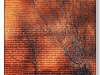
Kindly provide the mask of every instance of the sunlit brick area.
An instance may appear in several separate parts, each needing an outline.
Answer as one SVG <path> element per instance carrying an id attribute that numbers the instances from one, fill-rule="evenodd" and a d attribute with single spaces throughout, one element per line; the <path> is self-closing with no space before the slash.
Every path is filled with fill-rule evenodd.
<path id="1" fill-rule="evenodd" d="M 4 39 L 5 47 L 4 54 L 5 52 L 4 58 L 5 56 L 4 62 L 5 66 L 4 69 L 5 75 L 96 75 L 96 1 L 94 0 L 5 0 L 5 26 L 4 31 L 5 29 L 5 34 Z"/>

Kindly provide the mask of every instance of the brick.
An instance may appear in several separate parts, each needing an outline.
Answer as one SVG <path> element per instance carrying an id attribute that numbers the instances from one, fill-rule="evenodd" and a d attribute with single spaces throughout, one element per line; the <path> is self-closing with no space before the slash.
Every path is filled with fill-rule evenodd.
<path id="1" fill-rule="evenodd" d="M 94 52 L 94 57 L 89 64 L 89 66 L 88 71 L 89 75 L 96 75 L 96 55 L 95 51 L 96 47 L 96 26 L 95 22 L 96 18 L 95 19 L 96 12 L 95 14 L 96 8 L 96 1 L 94 0 L 89 1 L 87 0 L 82 1 L 80 0 L 79 1 L 75 0 L 62 1 L 50 0 L 47 1 L 43 0 L 36 0 L 36 4 L 37 8 L 38 9 L 34 8 L 34 4 L 32 0 L 5 0 L 5 37 L 4 35 L 5 40 L 4 41 L 5 45 L 5 49 L 4 54 L 5 52 L 5 57 L 4 61 L 5 66 L 4 71 L 5 69 L 5 75 L 34 75 L 35 73 L 35 67 L 37 65 L 37 74 L 35 75 L 75 75 L 75 71 L 73 67 L 78 71 L 79 71 L 79 65 L 73 64 L 73 63 L 68 56 L 69 55 L 66 56 L 64 48 L 66 48 L 67 47 L 72 57 L 75 61 L 79 61 L 77 56 L 77 59 L 75 59 L 76 48 L 81 49 L 80 47 L 84 47 L 85 59 L 87 63 L 90 56 L 91 59 L 93 55 L 89 52 Z M 84 60 L 82 56 L 80 58 L 80 59 L 83 64 L 83 60 Z M 79 50 L 80 55 L 83 55 L 82 54 Z M 89 8 L 87 4 L 91 5 L 90 6 Z M 48 25 L 50 25 L 50 28 L 48 28 Z M 84 68 L 84 65 L 82 65 L 82 68 Z M 38 64 L 34 65 L 34 63 Z M 38 14 L 41 13 L 41 15 Z M 75 44 L 75 45 L 72 44 L 76 43 Z"/>

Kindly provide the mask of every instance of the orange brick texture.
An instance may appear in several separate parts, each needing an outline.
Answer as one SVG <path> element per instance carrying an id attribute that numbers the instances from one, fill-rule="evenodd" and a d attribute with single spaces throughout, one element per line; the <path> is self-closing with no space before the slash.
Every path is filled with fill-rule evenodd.
<path id="1" fill-rule="evenodd" d="M 4 69 L 5 75 L 96 75 L 96 24 L 96 17 L 95 19 L 96 13 L 96 1 L 94 0 L 5 0 L 5 29 L 4 27 L 5 33 L 4 39 L 5 47 L 5 51 L 4 49 L 5 57 L 4 62 L 5 66 Z"/>

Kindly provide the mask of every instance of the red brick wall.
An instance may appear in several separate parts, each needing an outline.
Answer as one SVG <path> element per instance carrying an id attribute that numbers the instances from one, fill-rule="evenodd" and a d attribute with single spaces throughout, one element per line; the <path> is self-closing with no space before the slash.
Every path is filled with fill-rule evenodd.
<path id="1" fill-rule="evenodd" d="M 34 63 L 37 63 L 37 75 L 74 75 L 75 73 L 73 67 L 72 61 L 69 58 L 69 57 L 64 54 L 64 50 L 59 40 L 60 40 L 64 43 L 63 37 L 64 38 L 67 40 L 65 44 L 70 48 L 73 46 L 71 41 L 70 40 L 71 38 L 67 36 L 65 38 L 65 34 L 64 30 L 65 28 L 64 24 L 65 20 L 62 16 L 61 8 L 59 7 L 59 3 L 58 3 L 54 0 L 51 2 L 53 12 L 55 17 L 53 23 L 51 16 L 50 9 L 48 6 L 51 0 L 47 1 L 47 5 L 43 4 L 46 2 L 43 0 L 37 0 L 36 3 L 38 9 L 44 16 L 47 20 L 50 25 L 52 32 L 50 32 L 46 25 L 46 23 L 39 15 L 34 7 L 32 0 L 5 0 L 5 70 L 5 75 L 34 75 L 35 70 Z M 79 34 L 83 39 L 85 35 L 86 37 L 85 45 L 86 53 L 87 53 L 85 58 L 87 63 L 88 57 L 90 57 L 91 58 L 91 62 L 90 63 L 88 72 L 94 75 L 96 75 L 96 71 L 95 52 L 95 8 L 95 0 L 87 1 L 82 1 L 83 8 L 81 9 L 83 10 L 82 13 L 80 21 L 83 21 L 83 23 L 79 23 L 77 26 L 77 24 L 79 20 L 79 14 L 78 7 L 80 7 L 79 4 L 80 4 L 79 1 L 73 0 L 67 0 L 69 1 L 65 1 L 64 7 L 66 8 L 65 10 L 68 17 L 72 16 L 73 13 L 76 18 L 70 18 L 66 20 L 70 22 L 69 23 L 68 26 L 70 35 L 77 40 L 76 36 L 72 36 L 77 33 L 72 25 L 69 24 L 71 23 L 79 28 Z M 92 60 L 92 57 L 89 52 L 91 48 L 94 48 L 93 50 L 94 52 L 94 57 Z M 69 52 L 71 52 L 73 59 L 75 51 L 72 47 Z M 81 40 L 81 44 L 83 47 L 84 43 L 84 41 L 82 38 Z M 90 5 L 89 7 L 85 5 L 88 1 Z M 57 31 L 59 30 L 62 36 L 59 35 Z M 70 5 L 74 4 L 74 8 Z M 86 31 L 86 33 L 84 36 L 84 32 Z M 86 28 L 88 30 L 83 30 Z M 83 12 L 84 10 L 83 9 L 87 12 Z M 34 62 L 35 60 L 36 58 L 36 62 Z M 88 9 L 91 8 L 91 10 Z M 56 19 L 58 18 L 59 20 Z M 51 33 L 53 32 L 54 34 Z M 92 42 L 91 40 L 92 37 Z M 56 26 L 55 25 L 56 22 Z M 34 52 L 35 50 L 35 54 Z"/>

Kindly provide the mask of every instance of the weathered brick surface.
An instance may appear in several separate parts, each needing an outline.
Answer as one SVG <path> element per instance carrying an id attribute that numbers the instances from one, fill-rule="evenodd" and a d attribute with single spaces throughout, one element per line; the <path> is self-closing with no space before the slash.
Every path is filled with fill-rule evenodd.
<path id="1" fill-rule="evenodd" d="M 95 0 L 78 0 L 80 1 L 75 0 L 65 0 L 64 8 L 66 13 L 67 18 L 67 22 L 66 20 L 63 16 L 62 11 L 63 11 L 59 5 L 56 0 L 48 0 L 45 5 L 45 1 L 47 0 L 38 0 L 36 1 L 36 5 L 38 9 L 38 10 L 36 8 L 34 8 L 33 0 L 5 0 L 5 48 L 5 67 L 4 72 L 5 70 L 5 75 L 34 75 L 35 69 L 34 63 L 37 63 L 37 75 L 75 75 L 72 62 L 69 58 L 69 57 L 64 54 L 64 48 L 62 48 L 62 46 L 61 42 L 64 43 L 64 37 L 67 41 L 65 43 L 66 46 L 68 47 L 73 58 L 75 59 L 75 50 L 73 47 L 72 43 L 71 38 L 78 40 L 78 37 L 77 32 L 75 28 L 75 25 L 78 29 L 78 35 L 79 33 L 81 39 L 80 44 L 85 50 L 85 59 L 87 63 L 89 58 L 91 59 L 88 70 L 89 75 L 96 75 L 96 64 L 95 49 L 96 51 L 95 37 L 96 33 L 95 32 Z M 64 23 L 65 23 L 68 22 L 68 24 L 67 24 L 70 36 L 66 35 L 65 34 L 65 28 L 66 28 Z M 39 16 L 38 11 L 39 10 L 46 19 L 46 20 L 40 17 L 42 16 Z M 92 56 L 91 53 L 90 55 L 91 49 L 94 54 L 94 58 L 92 60 Z M 53 11 L 51 13 L 50 7 L 47 5 L 52 5 L 52 9 Z M 49 24 L 51 29 L 51 32 L 47 26 L 47 24 Z M 82 6 L 80 11 L 79 12 L 80 6 L 80 2 Z M 87 4 L 88 2 L 89 6 L 85 4 Z M 51 18 L 54 16 L 56 18 Z M 53 12 L 53 16 L 51 16 L 52 14 Z M 79 68 L 78 66 L 77 71 Z M 77 44 L 76 44 L 77 46 L 79 45 Z M 73 16 L 74 14 L 74 18 Z M 46 21 L 47 19 L 47 23 Z M 84 39 L 85 37 L 85 41 Z M 35 50 L 35 54 L 34 52 Z"/>

